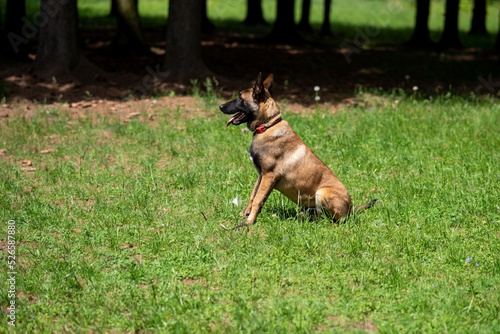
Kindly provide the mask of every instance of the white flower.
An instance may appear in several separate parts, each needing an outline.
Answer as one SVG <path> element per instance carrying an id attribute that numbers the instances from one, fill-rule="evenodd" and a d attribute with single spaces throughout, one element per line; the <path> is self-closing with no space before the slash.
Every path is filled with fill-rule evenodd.
<path id="1" fill-rule="evenodd" d="M 239 201 L 237 197 L 233 199 L 232 202 L 234 205 L 239 205 Z"/>
<path id="2" fill-rule="evenodd" d="M 397 99 L 394 101 L 396 105 L 399 103 L 399 100 Z"/>
<path id="3" fill-rule="evenodd" d="M 416 91 L 414 92 L 418 91 L 418 86 L 413 86 L 412 90 L 413 88 L 413 91 Z"/>
<path id="4" fill-rule="evenodd" d="M 406 74 L 408 75 L 405 75 L 405 79 L 408 80 L 410 80 L 410 75 Z"/>
<path id="5" fill-rule="evenodd" d="M 320 101 L 320 96 L 315 96 L 315 100 L 316 102 Z"/>
<path id="6" fill-rule="evenodd" d="M 314 86 L 314 91 L 316 92 L 320 91 L 320 87 L 318 86 Z"/>

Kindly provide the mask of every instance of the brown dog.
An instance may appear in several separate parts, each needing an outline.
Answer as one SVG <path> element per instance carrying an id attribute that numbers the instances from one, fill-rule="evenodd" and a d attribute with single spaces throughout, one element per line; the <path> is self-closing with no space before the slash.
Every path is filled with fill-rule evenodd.
<path id="1" fill-rule="evenodd" d="M 248 128 L 254 132 L 249 152 L 252 161 L 259 174 L 248 204 L 246 208 L 241 214 L 248 218 L 232 229 L 254 224 L 262 206 L 273 189 L 277 189 L 292 201 L 306 208 L 316 208 L 316 212 L 320 214 L 324 211 L 328 212 L 337 220 L 346 216 L 353 212 L 353 208 L 350 196 L 346 188 L 332 171 L 320 160 L 292 129 L 286 120 L 282 120 L 280 109 L 269 93 L 273 80 L 272 73 L 263 81 L 260 72 L 254 86 L 240 92 L 237 98 L 220 106 L 222 113 L 234 115 L 227 121 L 227 126 L 247 123 Z M 374 200 L 369 203 L 356 208 L 356 212 L 370 207 L 376 202 Z"/>

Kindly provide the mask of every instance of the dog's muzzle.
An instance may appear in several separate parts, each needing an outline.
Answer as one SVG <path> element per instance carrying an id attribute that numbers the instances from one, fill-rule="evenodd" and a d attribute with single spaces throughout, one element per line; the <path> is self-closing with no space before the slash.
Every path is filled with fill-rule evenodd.
<path id="1" fill-rule="evenodd" d="M 219 108 L 223 113 L 228 114 L 227 109 L 228 111 L 227 104 L 223 104 L 219 106 Z"/>
<path id="2" fill-rule="evenodd" d="M 234 114 L 228 121 L 226 125 L 227 126 L 231 125 L 229 124 L 238 125 L 244 123 L 247 121 L 247 112 L 242 110 L 238 108 L 237 104 L 234 100 L 227 103 L 220 105 L 219 108 L 224 114 Z"/>

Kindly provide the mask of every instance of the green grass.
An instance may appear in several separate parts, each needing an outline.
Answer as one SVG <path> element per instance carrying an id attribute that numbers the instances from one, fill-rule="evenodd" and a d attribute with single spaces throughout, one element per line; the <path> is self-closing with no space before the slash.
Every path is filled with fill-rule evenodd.
<path id="1" fill-rule="evenodd" d="M 218 226 L 236 224 L 257 176 L 246 153 L 252 137 L 240 127 L 224 127 L 227 117 L 219 113 L 214 102 L 199 101 L 206 109 L 203 116 L 190 117 L 191 108 L 156 109 L 144 103 L 139 117 L 127 122 L 115 115 L 98 115 L 89 109 L 83 118 L 65 109 L 39 105 L 32 117 L 14 116 L 0 119 L 0 240 L 6 241 L 8 220 L 15 220 L 17 244 L 17 328 L 18 332 L 161 331 L 178 332 L 361 332 L 365 331 L 441 333 L 445 332 L 486 333 L 499 332 L 500 266 L 500 151 L 500 105 L 487 101 L 443 96 L 432 101 L 409 97 L 393 107 L 394 98 L 388 95 L 382 98 L 368 98 L 366 107 L 344 109 L 334 114 L 320 106 L 315 113 L 302 116 L 288 113 L 283 103 L 285 117 L 305 141 L 346 184 L 356 205 L 378 197 L 377 206 L 337 227 L 324 219 L 312 224 L 301 217 L 295 205 L 275 191 L 269 198 L 253 228 L 228 233 Z M 23 171 L 21 160 L 31 160 L 35 171 Z M 0 300 L 3 310 L 10 299 L 2 292 Z M 0 280 L 5 283 L 8 270 L 3 266 Z M 7 328 L 7 319 L 2 315 L 1 332 Z M 231 203 L 236 198 L 244 204 Z"/>

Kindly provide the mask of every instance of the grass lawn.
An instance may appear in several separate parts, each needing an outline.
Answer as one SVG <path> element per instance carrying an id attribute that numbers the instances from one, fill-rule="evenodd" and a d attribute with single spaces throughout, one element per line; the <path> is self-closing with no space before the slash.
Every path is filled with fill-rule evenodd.
<path id="1" fill-rule="evenodd" d="M 16 301 L 16 332 L 162 332 L 185 333 L 208 332 L 274 332 L 500 333 L 500 104 L 492 97 L 457 96 L 451 93 L 437 97 L 359 90 L 349 106 L 318 105 L 298 114 L 295 105 L 281 101 L 284 116 L 301 137 L 347 186 L 356 205 L 378 197 L 375 207 L 337 226 L 325 219 L 311 223 L 302 217 L 298 208 L 279 193 L 272 193 L 254 227 L 228 232 L 218 226 L 237 224 L 257 176 L 247 154 L 252 134 L 241 127 L 224 127 L 228 118 L 217 110 L 222 101 L 212 92 L 207 97 L 193 89 L 194 97 L 159 97 L 155 100 L 88 102 L 71 108 L 66 104 L 23 103 L 6 106 L 0 101 L 0 248 L 5 259 L 0 275 L 3 286 L 0 301 L 3 310 Z M 332 6 L 333 45 L 354 39 L 358 28 L 378 32 L 372 42 L 398 44 L 407 41 L 413 29 L 414 2 L 356 1 L 338 0 Z M 222 31 L 248 32 L 240 23 L 244 19 L 246 1 L 209 0 L 208 16 Z M 488 22 L 489 37 L 468 37 L 472 2 L 461 1 L 460 32 L 465 46 L 492 47 L 498 24 L 498 3 L 489 3 Z M 78 1 L 81 22 L 85 29 L 112 27 L 116 20 L 107 17 L 110 1 Z M 145 28 L 166 24 L 167 4 L 163 0 L 138 1 Z M 430 25 L 432 38 L 438 41 L 443 25 L 444 1 L 432 2 Z M 321 23 L 322 0 L 313 0 L 311 21 L 317 28 Z M 264 15 L 270 23 L 275 17 L 275 1 L 263 0 Z M 27 0 L 29 19 L 39 10 L 39 1 Z M 9 332 L 7 311 L 1 314 L 0 332 Z M 15 285 L 7 283 L 15 269 Z M 385 15 L 391 4 L 401 5 Z M 9 298 L 11 285 L 16 298 Z"/>
<path id="2" fill-rule="evenodd" d="M 98 113 L 91 108 L 76 110 L 63 105 L 14 106 L 10 116 L 0 119 L 0 210 L 2 254 L 6 254 L 9 219 L 16 222 L 16 329 L 20 332 L 146 332 L 158 330 L 180 333 L 209 332 L 360 332 L 491 333 L 500 331 L 500 150 L 500 106 L 491 100 L 447 96 L 430 100 L 411 97 L 360 95 L 364 102 L 356 107 L 342 107 L 335 113 L 324 105 L 304 114 L 293 113 L 283 102 L 284 116 L 303 139 L 347 186 L 356 205 L 378 197 L 377 206 L 338 226 L 324 220 L 311 223 L 302 218 L 294 204 L 275 191 L 269 198 L 254 227 L 233 232 L 223 231 L 218 224 L 235 225 L 251 191 L 256 174 L 246 153 L 252 137 L 240 127 L 224 127 L 227 117 L 217 110 L 218 100 L 198 98 L 195 103 L 166 107 L 143 99 L 132 108 Z M 0 302 L 4 311 L 11 300 L 2 292 Z M 0 278 L 5 286 L 8 269 L 4 264 Z M 7 330 L 7 318 L 2 314 L 1 331 Z"/>

